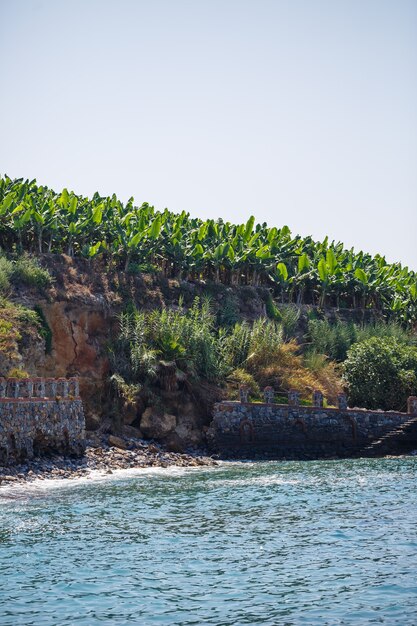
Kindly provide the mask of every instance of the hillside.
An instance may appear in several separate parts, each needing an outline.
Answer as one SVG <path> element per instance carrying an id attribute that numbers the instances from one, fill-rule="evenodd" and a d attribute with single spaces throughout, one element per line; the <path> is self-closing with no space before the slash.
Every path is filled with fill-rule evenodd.
<path id="1" fill-rule="evenodd" d="M 282 402 L 289 388 L 298 390 L 306 404 L 315 388 L 324 394 L 329 405 L 335 404 L 337 394 L 346 388 L 355 402 L 374 408 L 403 408 L 407 396 L 417 388 L 416 318 L 416 275 L 399 264 L 388 265 L 382 257 L 344 250 L 343 245 L 292 236 L 287 227 L 279 229 L 256 224 L 253 218 L 243 225 L 193 219 L 185 214 L 160 213 L 148 205 L 134 207 L 133 200 L 124 205 L 114 197 L 88 200 L 65 191 L 58 194 L 31 181 L 12 181 L 4 176 L 0 184 L 0 375 L 78 376 L 89 429 L 119 432 L 132 432 L 160 440 L 174 451 L 204 444 L 204 432 L 211 419 L 211 404 L 221 398 L 236 398 L 239 385 L 246 383 L 254 400 L 262 398 L 262 388 L 272 384 Z M 365 346 L 361 359 L 376 350 L 371 341 L 380 341 L 390 381 L 380 380 L 385 395 L 371 395 L 363 373 L 350 389 L 345 367 L 357 345 Z"/>

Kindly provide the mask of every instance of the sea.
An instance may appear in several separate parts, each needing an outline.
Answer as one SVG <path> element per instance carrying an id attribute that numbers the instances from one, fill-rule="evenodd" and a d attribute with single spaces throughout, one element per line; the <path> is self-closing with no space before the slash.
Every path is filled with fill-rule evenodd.
<path id="1" fill-rule="evenodd" d="M 91 626 L 104 624 L 237 626 L 242 625 L 417 625 L 417 457 L 396 458 L 292 462 L 226 462 L 214 467 L 127 470 L 76 480 L 49 480 L 0 488 L 0 625 Z"/>

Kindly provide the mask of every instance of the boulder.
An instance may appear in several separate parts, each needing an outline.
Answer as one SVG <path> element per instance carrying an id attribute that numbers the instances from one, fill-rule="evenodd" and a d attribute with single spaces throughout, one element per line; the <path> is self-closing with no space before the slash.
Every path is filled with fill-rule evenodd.
<path id="1" fill-rule="evenodd" d="M 139 439 L 143 439 L 143 434 L 141 430 L 132 426 L 127 425 L 123 425 L 123 435 L 130 438 Z"/>
<path id="2" fill-rule="evenodd" d="M 174 431 L 165 438 L 163 443 L 165 448 L 170 452 L 184 453 L 185 449 L 184 442 L 175 431 Z"/>
<path id="3" fill-rule="evenodd" d="M 154 407 L 148 407 L 142 415 L 140 426 L 141 432 L 148 438 L 160 439 L 163 438 L 175 429 L 176 425 L 176 418 L 175 416 L 161 411 Z"/>
<path id="4" fill-rule="evenodd" d="M 183 446 L 192 445 L 200 445 L 203 440 L 202 425 L 199 419 L 195 414 L 195 408 L 193 412 L 189 406 L 189 410 L 183 411 L 178 415 L 177 421 L 177 425 L 175 429 L 176 434 L 182 442 Z"/>
<path id="5" fill-rule="evenodd" d="M 131 425 L 137 419 L 138 415 L 136 405 L 133 403 L 125 403 L 122 410 L 123 418 L 123 423 L 126 425 Z"/>
<path id="6" fill-rule="evenodd" d="M 126 442 L 122 439 L 119 437 L 113 435 L 109 435 L 108 441 L 109 445 L 117 448 L 125 450 L 128 446 Z"/>

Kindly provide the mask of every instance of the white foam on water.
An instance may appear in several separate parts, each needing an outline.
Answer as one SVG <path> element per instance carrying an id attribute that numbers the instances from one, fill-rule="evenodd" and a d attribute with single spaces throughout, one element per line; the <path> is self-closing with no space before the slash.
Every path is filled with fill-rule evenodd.
<path id="1" fill-rule="evenodd" d="M 71 477 L 35 479 L 32 481 L 22 482 L 14 481 L 0 485 L 0 503 L 18 499 L 24 499 L 31 496 L 41 496 L 55 490 L 60 490 L 89 484 L 111 482 L 136 477 L 148 476 L 173 477 L 179 477 L 191 472 L 213 470 L 216 466 L 172 466 L 168 467 L 142 467 L 122 469 L 112 469 L 110 474 L 107 470 L 91 470 L 85 476 Z"/>

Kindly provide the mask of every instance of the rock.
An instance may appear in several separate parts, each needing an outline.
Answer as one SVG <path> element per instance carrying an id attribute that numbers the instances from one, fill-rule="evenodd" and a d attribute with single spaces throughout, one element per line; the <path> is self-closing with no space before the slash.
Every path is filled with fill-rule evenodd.
<path id="1" fill-rule="evenodd" d="M 149 438 L 161 439 L 174 430 L 176 426 L 176 416 L 167 413 L 163 413 L 154 407 L 148 407 L 141 416 L 140 429 L 145 436 Z"/>
<path id="2" fill-rule="evenodd" d="M 101 424 L 101 418 L 97 414 L 90 412 L 90 413 L 86 415 L 86 428 L 90 431 L 97 431 L 99 428 Z"/>
<path id="3" fill-rule="evenodd" d="M 143 435 L 142 431 L 138 428 L 133 427 L 128 425 L 124 425 L 123 430 L 123 435 L 130 438 L 139 439 L 143 439 Z"/>
<path id="4" fill-rule="evenodd" d="M 175 430 L 174 432 L 169 434 L 164 440 L 164 447 L 170 452 L 183 453 L 185 449 L 183 440 L 179 436 Z"/>
<path id="5" fill-rule="evenodd" d="M 124 425 L 130 425 L 137 420 L 138 416 L 143 409 L 144 408 L 142 403 L 132 402 L 125 402 L 122 407 L 121 411 Z"/>
<path id="6" fill-rule="evenodd" d="M 109 445 L 123 450 L 127 449 L 128 445 L 127 444 L 124 440 L 119 437 L 112 435 L 110 435 L 108 439 Z"/>

